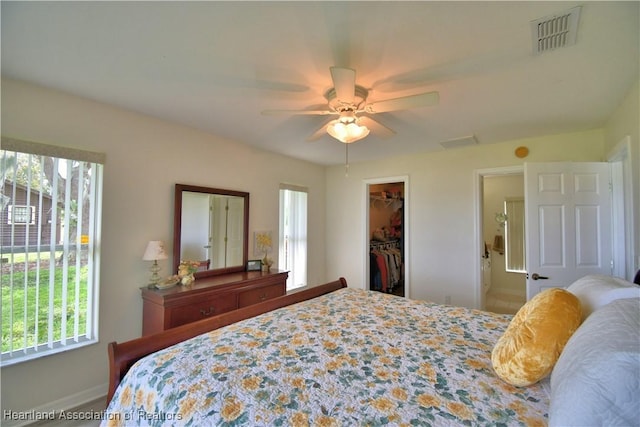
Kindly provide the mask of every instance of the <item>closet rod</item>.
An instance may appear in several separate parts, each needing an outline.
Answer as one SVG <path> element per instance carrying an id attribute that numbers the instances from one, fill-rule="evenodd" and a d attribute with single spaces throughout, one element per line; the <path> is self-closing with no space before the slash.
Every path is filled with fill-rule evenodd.
<path id="1" fill-rule="evenodd" d="M 382 249 L 399 248 L 399 240 L 395 239 L 396 240 L 386 241 L 370 241 L 370 248 L 373 249 Z"/>

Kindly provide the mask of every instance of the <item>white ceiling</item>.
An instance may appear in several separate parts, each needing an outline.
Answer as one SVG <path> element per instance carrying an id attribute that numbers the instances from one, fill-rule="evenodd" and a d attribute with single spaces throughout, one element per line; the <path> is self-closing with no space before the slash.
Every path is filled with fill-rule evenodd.
<path id="1" fill-rule="evenodd" d="M 315 142 L 304 141 L 328 119 L 321 116 L 265 116 L 261 110 L 318 108 L 327 104 L 323 95 L 331 86 L 330 65 L 356 69 L 356 83 L 370 90 L 369 99 L 373 101 L 431 91 L 439 91 L 440 105 L 375 115 L 376 119 L 397 133 L 387 140 L 372 135 L 349 146 L 349 160 L 355 162 L 420 151 L 442 150 L 441 142 L 474 134 L 480 144 L 602 127 L 639 76 L 640 53 L 639 2 L 504 2 L 143 2 L 2 2 L 2 75 L 57 89 L 201 129 L 226 138 L 320 164 L 341 164 L 345 156 L 344 145 L 327 135 Z M 582 4 L 576 45 L 533 56 L 530 21 L 567 10 Z"/>

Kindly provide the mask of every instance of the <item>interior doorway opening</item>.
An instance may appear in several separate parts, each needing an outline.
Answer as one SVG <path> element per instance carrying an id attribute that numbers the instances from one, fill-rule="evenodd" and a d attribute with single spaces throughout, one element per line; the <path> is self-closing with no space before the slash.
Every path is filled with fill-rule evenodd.
<path id="1" fill-rule="evenodd" d="M 407 207 L 407 177 L 400 177 L 366 181 L 367 224 L 366 237 L 367 264 L 366 279 L 367 289 L 392 294 L 403 297 L 408 296 L 407 269 L 407 238 L 408 234 Z"/>
<path id="2" fill-rule="evenodd" d="M 524 166 L 514 166 L 476 170 L 475 177 L 475 204 L 476 236 L 475 244 L 477 249 L 476 266 L 477 275 L 476 280 L 476 302 L 475 307 L 487 311 L 487 295 L 494 285 L 492 279 L 492 271 L 494 263 L 501 262 L 493 256 L 495 239 L 498 234 L 503 235 L 497 232 L 499 226 L 496 216 L 497 209 L 485 200 L 485 180 L 494 177 L 524 176 Z M 521 306 L 519 295 L 516 302 L 500 303 L 499 306 L 512 306 L 500 311 L 510 312 Z M 499 305 L 489 301 L 489 305 Z"/>
<path id="3" fill-rule="evenodd" d="M 483 182 L 482 213 L 483 211 L 482 230 L 484 252 L 482 256 L 482 283 L 484 298 L 484 304 L 483 309 L 498 313 L 515 314 L 520 307 L 526 302 L 526 272 L 524 268 L 524 235 L 520 233 L 522 239 L 517 239 L 515 233 L 509 233 L 514 229 L 513 225 L 524 225 L 524 212 L 523 208 L 517 210 L 509 207 L 515 206 L 519 202 L 524 206 L 524 178 L 523 173 L 502 174 L 484 175 Z M 517 254 L 519 258 L 517 262 L 513 259 Z M 512 264 L 517 264 L 520 268 L 513 268 Z"/>

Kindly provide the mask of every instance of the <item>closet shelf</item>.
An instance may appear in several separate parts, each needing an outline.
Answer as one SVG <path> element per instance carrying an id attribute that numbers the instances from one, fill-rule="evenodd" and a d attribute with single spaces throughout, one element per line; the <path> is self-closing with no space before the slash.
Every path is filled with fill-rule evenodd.
<path id="1" fill-rule="evenodd" d="M 403 199 L 399 198 L 388 198 L 379 196 L 375 196 L 371 195 L 370 198 L 370 204 L 371 206 L 375 206 L 378 202 L 384 206 L 384 207 L 388 207 L 393 205 L 395 209 L 397 209 L 401 207 L 403 203 Z"/>
<path id="2" fill-rule="evenodd" d="M 384 249 L 399 248 L 400 246 L 400 239 L 394 238 L 384 241 L 371 240 L 370 243 L 370 249 Z"/>

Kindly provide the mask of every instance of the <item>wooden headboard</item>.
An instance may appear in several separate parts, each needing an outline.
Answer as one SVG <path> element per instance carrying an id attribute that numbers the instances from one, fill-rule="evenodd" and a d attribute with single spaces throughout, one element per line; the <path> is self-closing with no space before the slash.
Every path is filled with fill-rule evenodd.
<path id="1" fill-rule="evenodd" d="M 107 398 L 107 404 L 110 402 L 121 380 L 135 362 L 145 356 L 203 333 L 211 331 L 230 324 L 290 305 L 310 299 L 347 287 L 347 282 L 343 277 L 320 286 L 313 287 L 306 290 L 275 298 L 270 300 L 216 316 L 167 330 L 163 332 L 120 343 L 112 342 L 108 344 L 109 370 L 109 388 Z"/>

